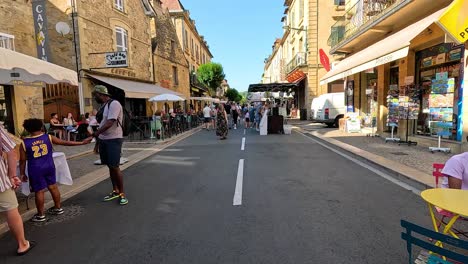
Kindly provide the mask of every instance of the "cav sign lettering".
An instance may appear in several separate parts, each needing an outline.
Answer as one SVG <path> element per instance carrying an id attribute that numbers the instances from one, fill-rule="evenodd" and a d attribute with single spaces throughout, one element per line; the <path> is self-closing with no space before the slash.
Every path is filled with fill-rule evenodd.
<path id="1" fill-rule="evenodd" d="M 125 51 L 120 51 L 118 52 L 113 52 L 105 53 L 105 67 L 109 68 L 113 68 L 128 67 L 127 52 Z"/>
<path id="2" fill-rule="evenodd" d="M 38 58 L 45 61 L 49 61 L 49 53 L 47 24 L 46 9 L 46 0 L 34 0 L 32 3 L 33 15 L 35 30 L 35 34 L 37 49 L 37 54 Z"/>
<path id="3" fill-rule="evenodd" d="M 448 33 L 456 40 L 460 43 L 465 43 L 468 39 L 468 0 L 455 0 L 448 8 L 439 19 L 438 24 Z"/>

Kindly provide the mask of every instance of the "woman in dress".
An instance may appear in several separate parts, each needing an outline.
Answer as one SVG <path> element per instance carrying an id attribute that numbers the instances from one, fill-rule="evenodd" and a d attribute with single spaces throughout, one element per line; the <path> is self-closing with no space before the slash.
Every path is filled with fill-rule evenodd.
<path id="1" fill-rule="evenodd" d="M 227 115 L 223 104 L 219 104 L 217 107 L 216 124 L 216 134 L 219 138 L 220 136 L 220 140 L 223 140 L 227 138 L 228 131 L 227 122 Z"/>

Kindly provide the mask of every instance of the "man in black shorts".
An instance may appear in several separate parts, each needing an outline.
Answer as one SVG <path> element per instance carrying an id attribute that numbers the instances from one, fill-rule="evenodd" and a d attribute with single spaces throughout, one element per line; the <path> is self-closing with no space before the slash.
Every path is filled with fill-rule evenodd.
<path id="1" fill-rule="evenodd" d="M 211 121 L 211 109 L 206 103 L 205 106 L 203 110 L 204 122 L 204 124 L 206 129 L 209 130 L 210 125 Z"/>

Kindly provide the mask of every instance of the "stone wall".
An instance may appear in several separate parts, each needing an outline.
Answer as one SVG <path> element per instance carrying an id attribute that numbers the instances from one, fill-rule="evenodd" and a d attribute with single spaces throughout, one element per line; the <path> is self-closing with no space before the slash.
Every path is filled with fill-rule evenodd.
<path id="1" fill-rule="evenodd" d="M 31 56 L 36 57 L 37 55 L 34 34 L 34 24 L 32 14 L 32 5 L 30 1 L 24 1 L 0 0 L 0 32 L 12 35 L 15 37 L 15 51 Z"/>
<path id="2" fill-rule="evenodd" d="M 81 0 L 77 2 L 79 19 L 78 19 L 80 42 L 82 67 L 85 69 L 93 68 L 101 66 L 103 55 L 93 54 L 103 52 L 116 51 L 115 27 L 121 27 L 128 31 L 128 45 L 129 67 L 124 71 L 117 72 L 109 69 L 97 70 L 105 73 L 147 81 L 153 81 L 151 54 L 151 37 L 150 18 L 144 12 L 141 0 L 128 0 L 124 1 L 125 4 L 124 13 L 114 8 L 112 0 Z"/>
<path id="3" fill-rule="evenodd" d="M 181 45 L 178 40 L 177 32 L 170 16 L 167 11 L 163 11 L 159 4 L 155 3 L 154 6 L 157 16 L 154 20 L 156 30 L 153 39 L 157 44 L 157 47 L 154 53 L 155 77 L 156 84 L 172 90 L 182 94 L 188 99 L 190 96 L 190 88 L 188 63 L 184 55 Z M 173 67 L 177 67 L 179 85 L 175 85 L 173 81 Z"/>
<path id="4" fill-rule="evenodd" d="M 22 86 L 18 85 L 14 86 L 13 93 L 13 110 L 15 118 L 14 117 L 15 122 L 16 134 L 19 134 L 23 129 L 22 125 L 25 119 L 32 118 L 36 118 L 43 119 L 44 115 L 43 104 L 42 91 L 42 87 Z"/>

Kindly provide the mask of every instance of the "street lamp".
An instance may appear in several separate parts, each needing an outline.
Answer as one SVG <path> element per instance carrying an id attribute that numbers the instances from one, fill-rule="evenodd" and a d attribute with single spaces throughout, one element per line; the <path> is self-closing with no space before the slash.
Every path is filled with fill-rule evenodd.
<path id="1" fill-rule="evenodd" d="M 283 29 L 287 30 L 291 30 L 302 31 L 307 32 L 307 28 L 306 27 L 304 28 L 295 28 L 288 26 L 283 26 Z"/>

